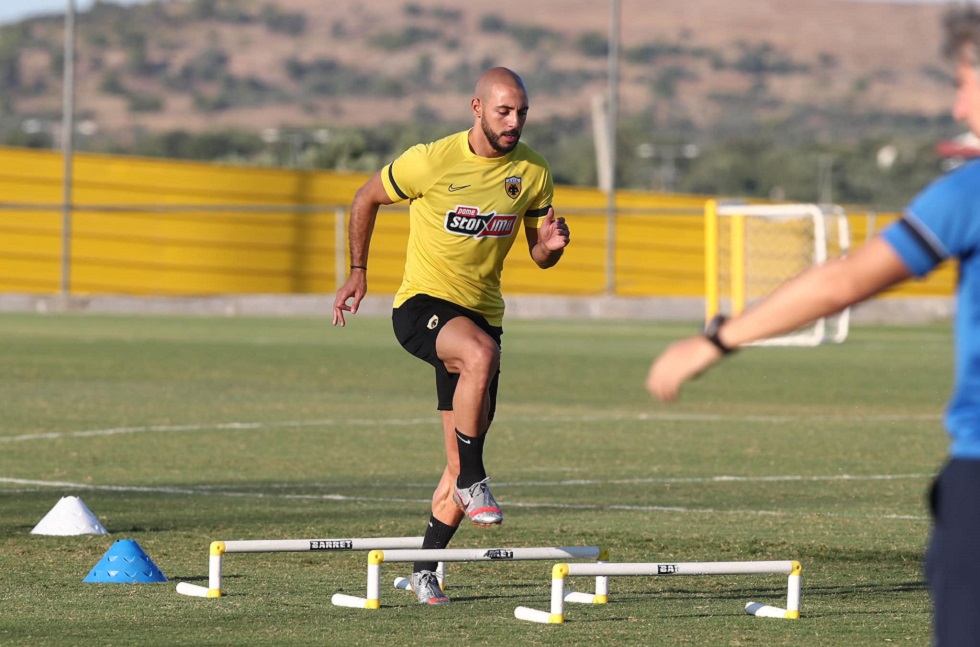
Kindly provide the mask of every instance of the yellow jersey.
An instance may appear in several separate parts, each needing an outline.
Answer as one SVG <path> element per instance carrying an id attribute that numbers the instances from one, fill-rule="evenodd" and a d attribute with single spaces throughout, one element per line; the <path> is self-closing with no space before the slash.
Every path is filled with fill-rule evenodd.
<path id="1" fill-rule="evenodd" d="M 522 142 L 499 159 L 481 157 L 470 151 L 467 130 L 431 143 L 415 145 L 381 170 L 381 177 L 388 197 L 395 202 L 409 200 L 409 235 L 404 276 L 393 303 L 396 308 L 416 294 L 425 294 L 446 300 L 480 313 L 494 326 L 501 326 L 505 307 L 500 287 L 504 259 L 515 242 L 521 227 L 538 228 L 552 203 L 554 190 L 551 172 L 546 160 Z"/>

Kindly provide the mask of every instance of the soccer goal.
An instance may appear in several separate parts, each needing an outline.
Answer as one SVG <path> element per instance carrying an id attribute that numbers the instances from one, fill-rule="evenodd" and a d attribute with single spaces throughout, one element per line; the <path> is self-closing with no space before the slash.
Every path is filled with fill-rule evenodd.
<path id="1" fill-rule="evenodd" d="M 846 255 L 850 245 L 850 234 L 846 214 L 839 206 L 808 204 L 749 205 L 708 201 L 705 210 L 705 276 L 706 322 L 725 309 L 735 315 L 768 294 L 783 282 L 811 266 L 822 264 L 828 259 Z M 847 338 L 850 312 L 846 309 L 835 315 L 820 319 L 813 324 L 782 336 L 760 341 L 755 345 L 813 346 L 828 342 L 841 343 Z"/>

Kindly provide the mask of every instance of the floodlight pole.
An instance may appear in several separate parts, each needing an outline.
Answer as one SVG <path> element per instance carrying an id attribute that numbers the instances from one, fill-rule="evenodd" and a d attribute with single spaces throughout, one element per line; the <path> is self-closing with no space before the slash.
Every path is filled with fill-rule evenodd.
<path id="1" fill-rule="evenodd" d="M 618 106 L 618 64 L 620 21 L 620 0 L 611 0 L 610 11 L 610 32 L 608 56 L 608 99 L 607 128 L 609 183 L 607 194 L 606 220 L 607 226 L 606 274 L 606 294 L 614 297 L 616 290 L 615 245 L 616 241 L 616 129 Z"/>
<path id="2" fill-rule="evenodd" d="M 67 7 L 64 32 L 63 103 L 62 128 L 62 146 L 64 167 L 63 180 L 62 224 L 62 256 L 60 290 L 61 297 L 67 298 L 70 294 L 71 262 L 72 189 L 74 112 L 74 69 L 75 47 L 75 0 L 67 0 Z"/>

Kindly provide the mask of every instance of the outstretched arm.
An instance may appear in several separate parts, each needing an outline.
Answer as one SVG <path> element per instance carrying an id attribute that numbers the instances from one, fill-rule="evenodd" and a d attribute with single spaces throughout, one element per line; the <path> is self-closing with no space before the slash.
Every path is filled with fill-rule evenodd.
<path id="1" fill-rule="evenodd" d="M 531 257 L 540 268 L 545 269 L 554 266 L 560 259 L 565 248 L 569 243 L 569 229 L 563 217 L 555 217 L 553 208 L 549 207 L 547 216 L 541 223 L 540 227 L 536 229 L 525 228 L 525 231 Z"/>
<path id="2" fill-rule="evenodd" d="M 370 244 L 379 207 L 393 202 L 386 193 L 379 172 L 373 176 L 356 193 L 352 203 L 349 224 L 349 236 L 351 271 L 347 279 L 336 294 L 333 310 L 333 325 L 345 326 L 344 312 L 356 313 L 359 305 L 367 291 L 366 271 Z M 351 304 L 347 303 L 348 299 L 352 299 Z"/>
<path id="3" fill-rule="evenodd" d="M 848 257 L 833 260 L 808 270 L 784 283 L 767 297 L 740 315 L 726 322 L 719 332 L 719 338 L 729 349 L 794 330 L 803 325 L 862 301 L 911 276 L 910 272 L 890 245 L 878 236 Z M 702 373 L 721 359 L 723 353 L 703 336 L 699 335 L 672 344 L 652 364 L 646 383 L 647 390 L 658 399 L 669 401 L 676 399 L 683 383 Z"/>

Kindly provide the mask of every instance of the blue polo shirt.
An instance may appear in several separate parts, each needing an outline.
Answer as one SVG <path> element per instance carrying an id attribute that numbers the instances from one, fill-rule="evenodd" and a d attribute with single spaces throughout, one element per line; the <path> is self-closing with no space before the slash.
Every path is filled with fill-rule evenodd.
<path id="1" fill-rule="evenodd" d="M 887 228 L 881 235 L 894 248 L 910 271 L 917 276 L 924 276 L 946 258 L 957 258 L 960 264 L 955 321 L 955 378 L 954 389 L 946 411 L 945 421 L 951 440 L 950 455 L 955 458 L 980 459 L 980 159 L 963 165 L 932 183 L 912 201 L 901 220 Z"/>

